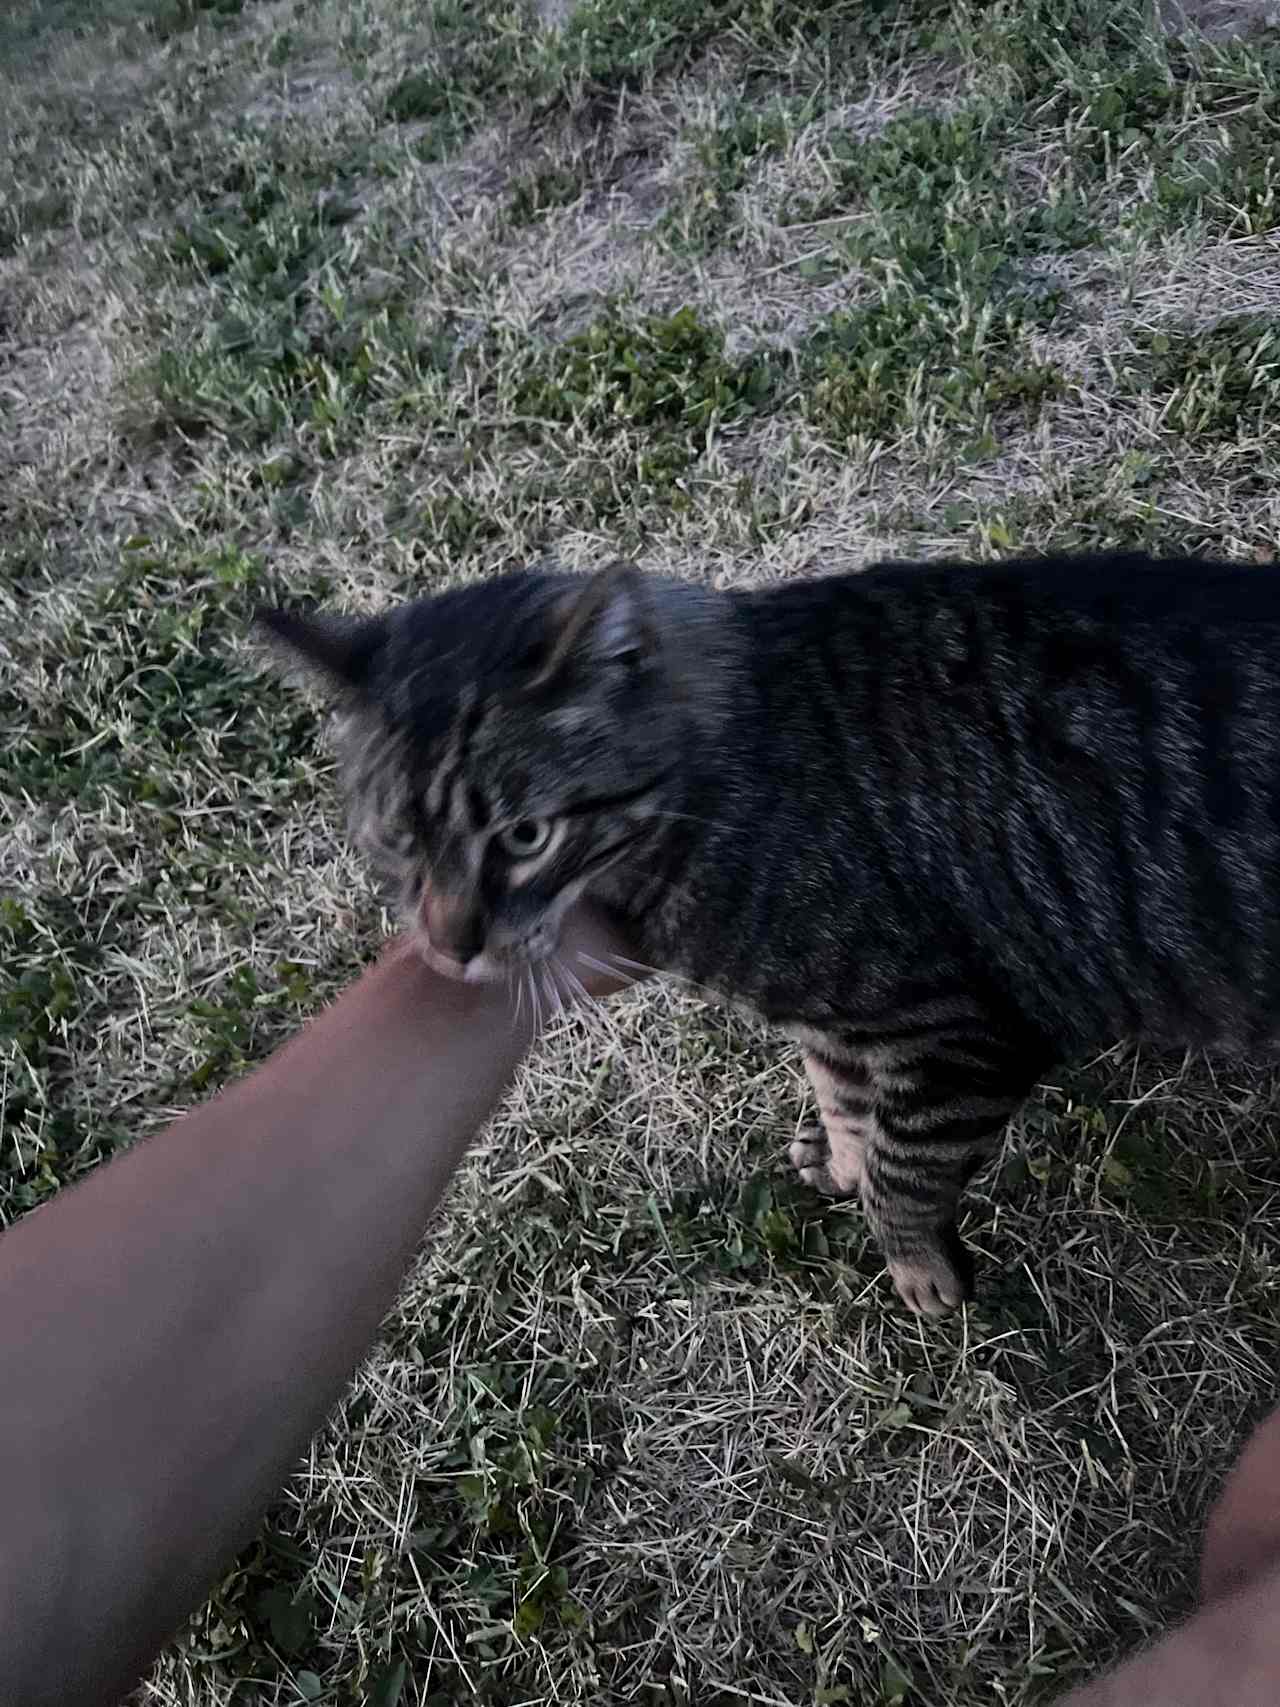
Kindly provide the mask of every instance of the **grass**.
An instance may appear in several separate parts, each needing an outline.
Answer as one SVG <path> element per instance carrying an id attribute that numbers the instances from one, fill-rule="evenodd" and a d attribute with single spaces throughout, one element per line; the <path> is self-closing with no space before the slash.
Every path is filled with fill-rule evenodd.
<path id="1" fill-rule="evenodd" d="M 308 596 L 366 609 L 554 550 L 577 566 L 619 551 L 731 585 L 903 555 L 1134 545 L 1272 558 L 1280 516 L 1274 413 L 1280 277 L 1271 240 L 1277 38 L 1172 42 L 1111 0 L 594 1 L 536 16 L 515 3 L 31 4 L 0 23 L 0 366 L 7 427 L 0 444 L 1 1222 L 8 1223 L 264 1055 L 361 965 L 386 923 L 344 839 L 314 708 L 263 673 L 245 638 L 257 600 Z M 792 1184 L 782 1158 L 803 1106 L 795 1063 L 738 1018 L 659 986 L 550 1038 L 469 1164 L 377 1348 L 269 1517 L 138 1697 L 159 1707 L 640 1701 L 678 1706 L 1045 1703 L 1185 1607 L 1200 1515 L 1249 1419 L 1274 1398 L 1278 1083 L 1267 1069 L 1109 1054 L 1042 1087 L 969 1207 L 983 1285 L 964 1321 L 925 1331 L 896 1313 L 856 1211 L 821 1206 Z"/>
<path id="2" fill-rule="evenodd" d="M 1160 404 L 1159 425 L 1200 440 L 1254 435 L 1261 429 L 1280 388 L 1280 321 L 1261 315 L 1228 317 L 1211 326 L 1195 329 L 1176 327 L 1143 332 L 1132 359 L 1122 369 L 1123 382 L 1138 396 L 1149 396 Z"/>

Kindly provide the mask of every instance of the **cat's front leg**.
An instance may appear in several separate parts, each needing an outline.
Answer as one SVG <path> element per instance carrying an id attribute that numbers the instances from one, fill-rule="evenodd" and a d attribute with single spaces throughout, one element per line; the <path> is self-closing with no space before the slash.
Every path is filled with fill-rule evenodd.
<path id="1" fill-rule="evenodd" d="M 805 1065 L 818 1096 L 826 1148 L 803 1133 L 792 1147 L 792 1159 L 805 1180 L 834 1196 L 858 1194 L 900 1297 L 914 1312 L 942 1316 L 960 1305 L 972 1292 L 972 1263 L 955 1226 L 962 1186 L 995 1150 L 1005 1123 L 1032 1087 L 1047 1057 L 1022 1038 L 1015 1044 L 985 1029 L 962 1032 L 949 1028 L 931 1037 L 916 1035 L 851 1056 L 810 1052 Z"/>
<path id="2" fill-rule="evenodd" d="M 972 1294 L 972 1262 L 955 1225 L 963 1186 L 997 1150 L 1005 1125 L 1051 1059 L 1051 1051 L 1029 1035 L 1006 1036 L 989 1024 L 942 1028 L 932 1037 L 905 1038 L 874 1051 L 869 1063 L 874 1089 L 873 1128 L 865 1151 L 863 1207 L 884 1251 L 896 1289 L 911 1309 L 929 1316 L 946 1314 Z"/>
<path id="3" fill-rule="evenodd" d="M 825 1195 L 838 1199 L 862 1194 L 866 1147 L 870 1132 L 874 1093 L 870 1072 L 858 1058 L 839 1060 L 810 1050 L 804 1057 L 805 1069 L 817 1099 L 821 1121 L 804 1126 L 790 1147 L 790 1161 L 803 1181 Z"/>
<path id="4" fill-rule="evenodd" d="M 825 1195 L 838 1199 L 859 1196 L 901 1298 L 917 1313 L 937 1316 L 956 1308 L 969 1296 L 973 1267 L 953 1223 L 960 1188 L 947 1177 L 949 1169 L 913 1167 L 910 1187 L 891 1159 L 893 1147 L 878 1128 L 876 1105 L 879 1089 L 875 1073 L 865 1057 L 808 1052 L 804 1068 L 817 1097 L 821 1123 L 804 1127 L 790 1146 L 790 1160 L 804 1182 Z M 868 1171 L 872 1157 L 876 1158 L 874 1179 Z"/>

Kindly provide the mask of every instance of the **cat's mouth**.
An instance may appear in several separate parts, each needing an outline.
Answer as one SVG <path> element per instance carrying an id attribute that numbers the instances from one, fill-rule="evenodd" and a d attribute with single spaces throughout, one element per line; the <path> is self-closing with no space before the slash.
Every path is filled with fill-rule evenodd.
<path id="1" fill-rule="evenodd" d="M 466 899 L 421 879 L 404 897 L 404 916 L 410 937 L 425 963 L 442 976 L 469 984 L 507 983 L 512 988 L 538 989 L 538 981 L 547 975 L 559 1001 L 561 984 L 572 989 L 573 976 L 566 976 L 559 960 L 560 939 L 567 912 L 586 887 L 585 876 L 565 887 L 541 916 L 517 923 L 479 914 Z"/>
<path id="2" fill-rule="evenodd" d="M 455 981 L 475 984 L 499 981 L 504 975 L 504 969 L 496 964 L 483 939 L 483 931 L 466 902 L 437 888 L 424 884 L 410 901 L 407 920 L 412 938 L 423 960 L 436 972 Z"/>
<path id="3" fill-rule="evenodd" d="M 424 887 L 407 918 L 411 938 L 424 961 L 439 974 L 455 981 L 471 984 L 510 982 L 513 975 L 531 963 L 532 957 L 484 940 L 482 932 L 455 904 L 438 893 Z"/>
<path id="4" fill-rule="evenodd" d="M 413 944 L 422 958 L 434 971 L 455 981 L 471 984 L 483 984 L 501 982 L 508 978 L 508 969 L 497 963 L 484 951 L 464 961 L 435 947 L 419 923 L 412 933 Z"/>

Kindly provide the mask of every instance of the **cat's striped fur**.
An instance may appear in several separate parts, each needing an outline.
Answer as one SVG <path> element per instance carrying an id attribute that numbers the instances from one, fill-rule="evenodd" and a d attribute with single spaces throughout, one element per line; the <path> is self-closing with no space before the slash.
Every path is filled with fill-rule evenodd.
<path id="1" fill-rule="evenodd" d="M 616 567 L 588 580 L 529 572 L 454 591 L 360 626 L 274 617 L 275 629 L 346 689 L 349 732 L 348 776 L 357 820 L 418 911 L 424 886 L 451 899 L 439 916 L 447 951 L 473 968 L 551 956 L 565 906 L 586 889 L 624 915 L 640 957 L 747 1003 L 803 1044 L 823 1121 L 792 1147 L 801 1174 L 827 1191 L 859 1193 L 903 1298 L 929 1314 L 958 1303 L 969 1281 L 954 1218 L 962 1184 L 991 1152 L 1008 1116 L 1054 1059 L 1127 1035 L 1240 1050 L 1272 1045 L 1280 1017 L 1280 569 L 1118 556 L 1005 563 L 900 565 L 725 594 Z"/>

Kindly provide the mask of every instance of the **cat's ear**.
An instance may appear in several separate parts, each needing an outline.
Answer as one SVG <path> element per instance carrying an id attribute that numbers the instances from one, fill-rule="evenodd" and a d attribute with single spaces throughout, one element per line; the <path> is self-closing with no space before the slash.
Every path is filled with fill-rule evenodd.
<path id="1" fill-rule="evenodd" d="M 627 561 L 615 561 L 588 578 L 558 601 L 551 615 L 548 650 L 530 685 L 535 692 L 550 685 L 576 664 L 586 664 L 595 668 L 636 665 L 657 650 L 659 640 L 649 603 L 644 574 Z"/>
<path id="2" fill-rule="evenodd" d="M 386 618 L 364 618 L 326 613 L 292 611 L 262 607 L 254 615 L 254 626 L 268 641 L 273 650 L 288 663 L 303 664 L 329 686 L 350 693 L 361 694 L 367 686 L 373 661 L 387 636 Z"/>

